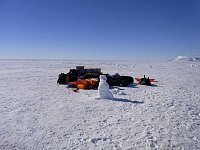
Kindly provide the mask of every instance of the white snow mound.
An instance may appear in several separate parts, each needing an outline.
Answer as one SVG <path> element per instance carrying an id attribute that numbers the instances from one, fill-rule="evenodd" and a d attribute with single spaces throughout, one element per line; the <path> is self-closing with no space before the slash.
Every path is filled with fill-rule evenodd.
<path id="1" fill-rule="evenodd" d="M 200 58 L 199 57 L 195 57 L 183 56 L 178 56 L 178 57 L 174 59 L 177 61 L 181 61 L 179 60 L 188 61 L 200 61 Z"/>
<path id="2" fill-rule="evenodd" d="M 113 95 L 112 94 L 110 90 L 109 92 L 109 86 L 107 82 L 106 81 L 107 79 L 105 75 L 100 75 L 100 82 L 98 88 L 98 95 L 100 99 L 114 99 Z"/>

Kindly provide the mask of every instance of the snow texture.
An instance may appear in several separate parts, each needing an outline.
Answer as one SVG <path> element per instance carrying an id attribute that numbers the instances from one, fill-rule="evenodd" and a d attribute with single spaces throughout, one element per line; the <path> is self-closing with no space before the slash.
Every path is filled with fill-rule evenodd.
<path id="1" fill-rule="evenodd" d="M 118 61 L 93 61 L 55 60 L 0 60 L 0 150 L 37 150 L 41 149 L 46 150 L 75 149 L 88 150 L 109 150 L 113 149 L 120 150 L 128 150 L 132 149 L 139 150 L 157 150 L 155 149 L 164 150 L 200 150 L 200 67 L 193 67 L 191 66 L 191 62 L 185 61 L 150 62 Z M 64 85 L 59 85 L 56 83 L 58 76 L 61 72 L 68 72 L 70 68 L 74 68 L 77 66 L 85 66 L 88 68 L 101 68 L 103 73 L 126 75 L 134 77 L 143 77 L 144 74 L 151 78 L 155 78 L 157 82 L 153 83 L 153 86 L 145 86 L 134 83 L 128 87 L 110 87 L 115 98 L 111 100 L 97 100 L 94 98 L 98 96 L 98 90 L 80 90 L 77 92 L 73 92 Z M 192 63 L 196 66 L 200 64 L 200 62 L 196 61 Z"/>
<path id="2" fill-rule="evenodd" d="M 107 82 L 107 77 L 104 75 L 100 75 L 100 82 L 98 88 L 98 98 L 101 99 L 110 99 L 110 100 L 114 99 L 114 98 L 112 94 L 110 90 L 109 92 L 109 86 Z"/>

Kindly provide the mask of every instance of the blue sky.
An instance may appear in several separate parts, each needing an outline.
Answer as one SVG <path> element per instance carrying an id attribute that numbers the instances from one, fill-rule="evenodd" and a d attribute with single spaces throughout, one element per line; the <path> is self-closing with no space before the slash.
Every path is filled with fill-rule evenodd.
<path id="1" fill-rule="evenodd" d="M 142 59 L 148 58 L 155 59 L 168 59 L 176 57 L 178 55 L 200 55 L 200 0 L 0 0 L 0 58 L 23 58 L 72 59 Z"/>

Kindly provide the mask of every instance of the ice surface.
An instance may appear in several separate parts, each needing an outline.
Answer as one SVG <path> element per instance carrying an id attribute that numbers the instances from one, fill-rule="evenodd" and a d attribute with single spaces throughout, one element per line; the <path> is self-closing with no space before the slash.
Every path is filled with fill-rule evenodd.
<path id="1" fill-rule="evenodd" d="M 92 149 L 119 149 L 135 149 L 139 150 L 150 149 L 189 149 L 196 150 L 200 148 L 200 67 L 192 67 L 190 62 L 175 61 L 147 63 L 143 62 L 125 61 L 84 61 L 62 60 L 0 60 L 0 149 L 4 150 L 21 149 Z M 153 83 L 153 86 L 145 86 L 134 83 L 128 87 L 109 87 L 116 99 L 110 100 L 97 100 L 94 98 L 98 96 L 98 90 L 79 90 L 79 92 L 73 92 L 67 89 L 65 85 L 57 85 L 56 83 L 59 73 L 64 72 L 68 72 L 70 68 L 74 68 L 81 65 L 88 67 L 96 67 L 101 68 L 103 73 L 126 75 L 134 77 L 141 77 L 145 74 L 151 78 L 155 78 L 158 82 Z M 199 65 L 198 61 L 193 65 Z"/>

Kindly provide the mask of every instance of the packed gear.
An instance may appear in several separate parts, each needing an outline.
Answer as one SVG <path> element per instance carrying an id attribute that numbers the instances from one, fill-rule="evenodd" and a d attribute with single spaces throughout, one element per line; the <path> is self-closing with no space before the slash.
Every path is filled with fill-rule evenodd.
<path id="1" fill-rule="evenodd" d="M 69 83 L 70 82 L 77 81 L 78 78 L 82 78 L 86 79 L 91 78 L 99 78 L 99 77 L 102 73 L 101 74 L 101 70 L 100 68 L 84 69 L 84 66 L 77 66 L 76 69 L 70 69 L 70 70 L 67 74 L 63 73 L 60 74 L 57 81 L 58 84 L 65 84 L 65 85 Z"/>
<path id="2" fill-rule="evenodd" d="M 57 81 L 58 84 L 63 84 L 67 85 L 68 88 L 88 89 L 90 89 L 97 88 L 99 84 L 100 75 L 105 75 L 107 79 L 107 82 L 109 86 L 120 86 L 125 87 L 133 83 L 134 79 L 132 77 L 128 76 L 121 76 L 117 73 L 113 75 L 105 74 L 102 73 L 100 68 L 86 69 L 85 70 L 84 66 L 77 66 L 76 69 L 70 69 L 70 70 L 67 74 L 63 73 L 60 74 Z"/>

